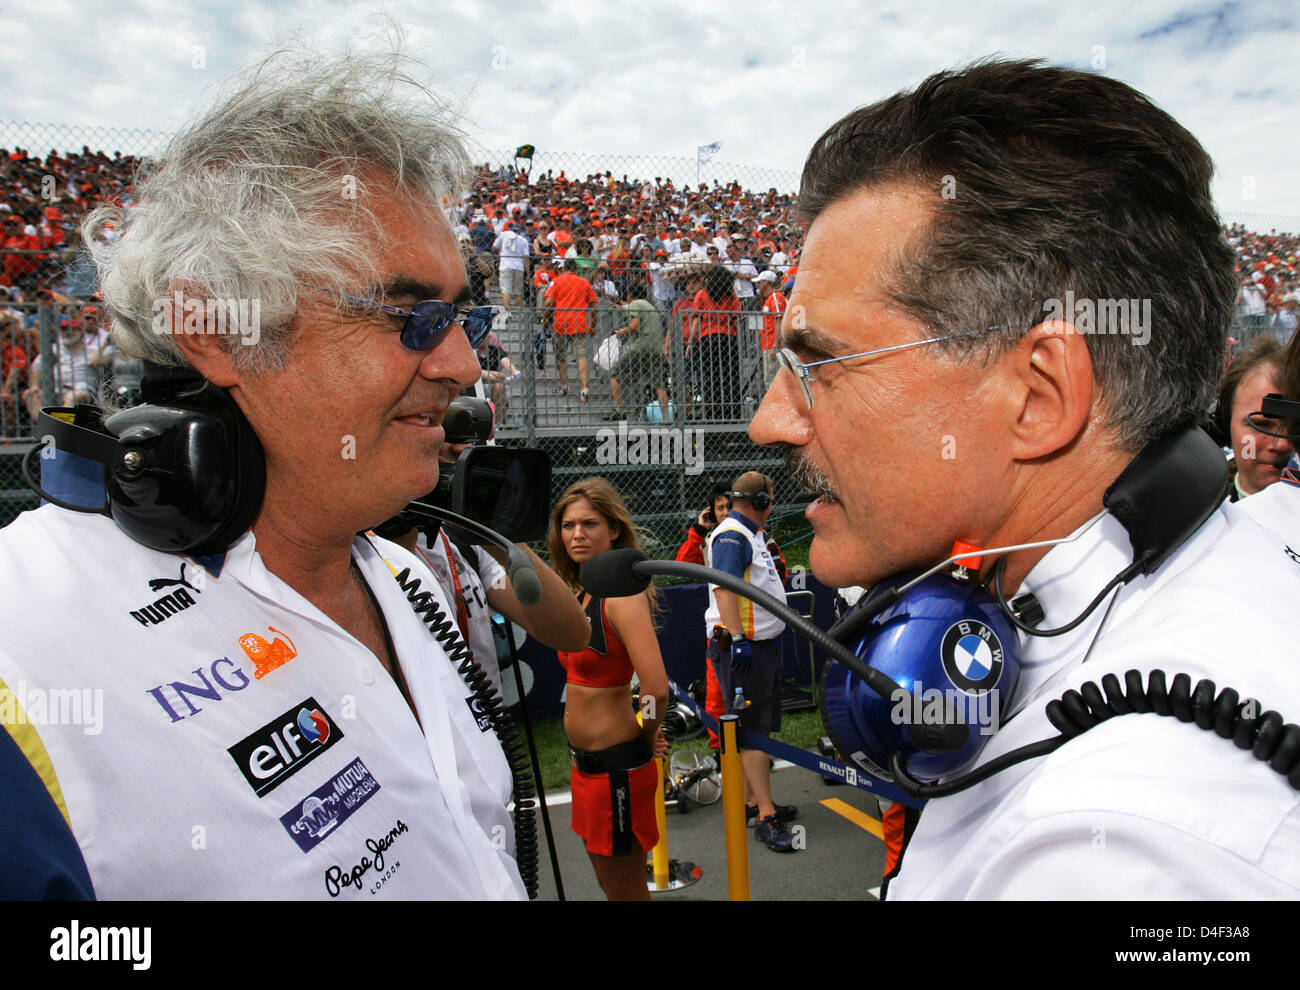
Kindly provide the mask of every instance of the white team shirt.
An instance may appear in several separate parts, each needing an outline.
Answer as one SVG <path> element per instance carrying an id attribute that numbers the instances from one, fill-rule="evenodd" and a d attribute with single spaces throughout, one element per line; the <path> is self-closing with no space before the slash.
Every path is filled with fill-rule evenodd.
<path id="1" fill-rule="evenodd" d="M 1284 547 L 1289 547 L 1293 553 L 1300 553 L 1300 483 L 1282 480 L 1269 486 L 1262 491 L 1235 503 L 1239 510 L 1282 539 Z"/>
<path id="2" fill-rule="evenodd" d="M 461 591 L 461 599 L 465 607 L 471 652 L 491 681 L 499 696 L 504 696 L 491 619 L 493 610 L 486 597 L 490 588 L 504 588 L 508 582 L 505 568 L 487 553 L 475 548 L 476 561 L 470 561 L 441 532 L 431 546 L 422 530 L 417 545 L 421 556 L 434 572 L 444 592 L 444 596 L 452 606 L 449 616 L 455 620 L 454 596 L 456 583 L 452 579 L 447 550 L 449 545 Z"/>
<path id="3" fill-rule="evenodd" d="M 746 581 L 782 601 L 786 601 L 785 591 L 766 542 L 766 536 L 761 527 L 752 533 L 735 514 L 728 516 L 710 532 L 706 540 L 705 559 L 706 566 L 712 566 L 715 539 L 725 532 L 737 532 L 747 539 L 751 548 L 751 561 L 743 576 Z M 744 636 L 752 640 L 766 640 L 781 636 L 786 628 L 784 621 L 743 596 L 737 596 Z M 710 633 L 715 625 L 723 624 L 716 597 L 717 586 L 709 584 L 709 604 L 706 613 L 706 634 Z"/>
<path id="4" fill-rule="evenodd" d="M 1229 741 L 1170 717 L 1132 714 L 1110 718 L 1047 756 L 1023 762 L 963 792 L 928 802 L 889 894 L 891 899 L 1219 899 L 1300 897 L 1300 796 L 1283 777 Z M 1043 713 L 1047 701 L 1113 672 L 1122 683 L 1127 669 L 1163 669 L 1170 684 L 1178 671 L 1232 688 L 1295 721 L 1300 715 L 1300 680 L 1294 672 L 1292 610 L 1300 595 L 1300 563 L 1236 505 L 1225 504 L 1154 575 L 1131 582 L 1120 594 L 1087 663 L 1083 662 L 1106 611 L 1105 603 L 1073 632 L 1052 638 L 1022 637 L 1022 672 L 1015 717 L 994 736 L 978 760 L 980 765 L 1016 748 L 1057 735 Z M 1107 581 L 1133 559 L 1128 535 L 1110 515 L 1074 543 L 1056 546 L 1032 569 L 1021 590 L 1033 592 L 1046 609 L 1045 628 L 1059 625 L 1075 617 Z"/>
<path id="5" fill-rule="evenodd" d="M 13 734 L 24 717 L 49 758 L 70 822 L 100 899 L 519 899 L 525 894 L 513 857 L 513 829 L 506 808 L 511 789 L 508 767 L 493 732 L 480 730 L 459 677 L 389 571 L 409 568 L 446 611 L 438 584 L 424 563 L 386 540 L 357 538 L 352 555 L 381 609 L 420 720 L 416 721 L 395 682 L 370 651 L 265 567 L 249 531 L 230 548 L 219 571 L 135 544 L 107 517 L 78 515 L 50 506 L 26 513 L 0 533 L 0 594 L 8 611 L 0 660 L 0 716 Z M 38 720 L 55 688 L 101 692 L 99 727 Z"/>

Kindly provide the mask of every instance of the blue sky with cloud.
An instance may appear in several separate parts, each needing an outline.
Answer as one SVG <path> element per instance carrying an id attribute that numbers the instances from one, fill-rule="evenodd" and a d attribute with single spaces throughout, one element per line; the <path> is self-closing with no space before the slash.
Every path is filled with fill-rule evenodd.
<path id="1" fill-rule="evenodd" d="M 1247 213 L 1299 217 L 1295 52 L 1300 29 L 1300 4 L 1108 0 L 1049 5 L 997 0 L 970 2 L 891 3 L 652 0 L 634 5 L 588 0 L 450 0 L 372 3 L 308 0 L 253 3 L 157 0 L 73 3 L 57 0 L 8 0 L 0 15 L 0 120 L 170 130 L 211 86 L 275 40 L 305 36 L 330 49 L 362 44 L 376 32 L 380 10 L 404 25 L 412 51 L 430 67 L 433 84 L 462 102 L 477 146 L 500 151 L 528 141 L 544 152 L 672 156 L 693 162 L 696 146 L 721 140 L 720 161 L 795 173 L 817 134 L 846 111 L 915 84 L 934 71 L 992 54 L 1043 57 L 1053 63 L 1101 71 L 1136 86 L 1187 126 L 1209 149 L 1219 167 L 1215 196 L 1227 217 Z"/>

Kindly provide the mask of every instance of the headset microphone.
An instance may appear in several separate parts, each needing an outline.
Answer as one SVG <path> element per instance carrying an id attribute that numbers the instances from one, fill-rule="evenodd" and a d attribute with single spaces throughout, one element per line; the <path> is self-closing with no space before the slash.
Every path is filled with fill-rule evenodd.
<path id="1" fill-rule="evenodd" d="M 261 506 L 266 481 L 264 451 L 253 429 L 225 390 L 209 384 L 192 372 L 187 374 L 154 366 L 141 385 L 146 404 L 121 411 L 102 419 L 96 406 L 42 409 L 35 424 L 38 436 L 51 438 L 55 454 L 77 457 L 102 465 L 98 506 L 77 505 L 50 495 L 33 478 L 30 461 L 44 448 L 34 447 L 22 461 L 23 478 L 39 495 L 62 508 L 109 515 L 134 541 L 159 551 L 200 556 L 222 552 L 251 526 Z"/>

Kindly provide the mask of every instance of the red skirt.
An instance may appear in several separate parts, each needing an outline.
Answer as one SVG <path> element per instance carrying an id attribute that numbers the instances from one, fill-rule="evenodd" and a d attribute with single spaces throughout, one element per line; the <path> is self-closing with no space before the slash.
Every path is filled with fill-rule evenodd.
<path id="1" fill-rule="evenodd" d="M 597 774 L 584 773 L 576 768 L 571 768 L 572 828 L 585 841 L 588 852 L 613 857 L 650 850 L 657 844 L 659 836 L 655 814 L 655 795 L 660 783 L 656 761 L 652 760 L 642 767 Z"/>

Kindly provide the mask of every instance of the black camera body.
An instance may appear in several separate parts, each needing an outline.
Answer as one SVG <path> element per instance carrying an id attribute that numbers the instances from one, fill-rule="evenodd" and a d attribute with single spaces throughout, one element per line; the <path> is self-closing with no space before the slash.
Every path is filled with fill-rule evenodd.
<path id="1" fill-rule="evenodd" d="M 442 463 L 436 489 L 375 529 L 380 537 L 391 538 L 422 526 L 434 536 L 441 522 L 420 511 L 420 505 L 451 511 L 497 531 L 512 542 L 529 542 L 544 538 L 548 523 L 551 480 L 550 455 L 540 449 L 483 445 L 491 437 L 494 424 L 491 403 L 479 397 L 461 396 L 452 401 L 443 419 L 445 441 L 451 444 L 475 444 L 462 452 L 454 463 Z"/>

